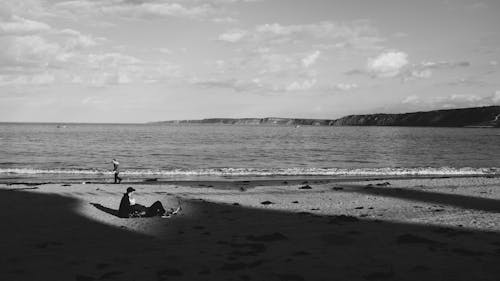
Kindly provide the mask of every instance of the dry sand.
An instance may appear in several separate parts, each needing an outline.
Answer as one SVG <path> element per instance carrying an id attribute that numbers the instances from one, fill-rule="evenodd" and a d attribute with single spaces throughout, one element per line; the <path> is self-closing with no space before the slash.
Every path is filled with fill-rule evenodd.
<path id="1" fill-rule="evenodd" d="M 288 181 L 188 182 L 150 185 L 74 184 L 17 185 L 0 185 L 1 232 L 0 280 L 291 280 L 500 280 L 500 178 L 470 178 L 398 179 L 371 181 L 344 181 L 326 180 Z M 148 205 L 159 199 L 168 208 L 182 204 L 182 213 L 169 219 L 159 218 L 122 219 L 114 216 L 124 189 L 129 186 L 135 187 L 138 203 Z"/>

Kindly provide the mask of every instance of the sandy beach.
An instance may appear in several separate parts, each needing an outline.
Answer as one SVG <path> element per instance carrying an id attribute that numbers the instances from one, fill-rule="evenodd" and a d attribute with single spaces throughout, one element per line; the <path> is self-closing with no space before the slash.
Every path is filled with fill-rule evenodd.
<path id="1" fill-rule="evenodd" d="M 188 182 L 171 182 L 151 184 L 29 184 L 2 184 L 0 190 L 2 231 L 0 280 L 311 280 L 498 280 L 500 273 L 500 177 L 471 177 L 464 178 L 391 179 L 379 180 L 327 180 L 323 179 L 264 181 Z M 148 205 L 159 199 L 167 209 L 182 206 L 180 214 L 167 218 L 146 218 L 124 219 L 115 216 L 123 192 L 129 186 L 134 186 L 138 203 Z"/>

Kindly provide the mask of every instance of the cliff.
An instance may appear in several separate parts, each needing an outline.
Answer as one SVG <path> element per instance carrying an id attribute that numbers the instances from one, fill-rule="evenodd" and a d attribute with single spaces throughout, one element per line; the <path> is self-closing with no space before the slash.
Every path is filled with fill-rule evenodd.
<path id="1" fill-rule="evenodd" d="M 443 110 L 397 114 L 380 114 L 358 115 L 351 115 L 335 120 L 333 126 L 412 126 L 435 127 L 500 127 L 500 106 L 490 106 L 488 107 L 483 107 Z"/>
<path id="2" fill-rule="evenodd" d="M 291 126 L 304 125 L 327 126 L 411 126 L 434 127 L 500 127 L 500 106 L 489 106 L 487 107 L 480 107 L 419 112 L 406 113 L 400 114 L 384 114 L 350 115 L 335 120 L 329 119 L 310 119 L 288 118 L 277 118 L 273 117 L 265 118 L 214 118 L 198 120 L 184 120 L 153 122 L 156 124 L 218 124 L 241 125 L 286 125 Z"/>

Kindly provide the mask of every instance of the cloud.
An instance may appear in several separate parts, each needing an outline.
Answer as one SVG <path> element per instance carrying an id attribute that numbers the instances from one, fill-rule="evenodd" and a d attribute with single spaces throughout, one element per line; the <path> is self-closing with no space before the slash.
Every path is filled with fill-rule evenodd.
<path id="1" fill-rule="evenodd" d="M 422 70 L 414 69 L 416 70 L 411 70 L 410 73 L 411 77 L 420 78 L 430 78 L 432 75 L 432 71 L 429 69 L 420 69 Z"/>
<path id="2" fill-rule="evenodd" d="M 321 52 L 317 50 L 312 53 L 308 55 L 302 59 L 302 64 L 306 67 L 308 67 L 314 64 L 319 57 L 321 53 Z"/>
<path id="3" fill-rule="evenodd" d="M 225 60 L 224 65 L 214 65 L 211 76 L 232 78 L 231 82 L 237 80 L 250 81 L 256 77 L 262 83 L 255 91 L 282 93 L 294 91 L 331 90 L 342 90 L 321 82 L 318 73 L 318 61 L 333 48 L 356 52 L 369 50 L 378 49 L 383 39 L 378 36 L 378 32 L 369 21 L 354 21 L 346 23 L 340 23 L 329 21 L 323 21 L 314 23 L 285 25 L 278 23 L 270 23 L 257 25 L 251 28 L 243 29 L 228 29 L 217 36 L 218 41 L 231 45 L 236 45 L 234 49 L 238 55 L 233 58 Z M 354 85 L 345 84 L 344 88 L 354 89 Z M 223 83 L 230 88 L 235 88 L 232 83 Z"/>
<path id="4" fill-rule="evenodd" d="M 458 86 L 463 87 L 463 86 L 476 87 L 484 87 L 488 85 L 488 83 L 484 81 L 478 80 L 475 78 L 470 77 L 468 78 L 461 78 L 457 80 L 449 82 L 446 83 L 446 85 L 454 86 Z"/>
<path id="5" fill-rule="evenodd" d="M 231 43 L 235 43 L 241 40 L 245 37 L 246 33 L 246 31 L 242 30 L 232 30 L 225 33 L 219 35 L 218 40 L 227 42 Z"/>
<path id="6" fill-rule="evenodd" d="M 258 78 L 250 79 L 222 78 L 212 78 L 208 79 L 192 79 L 191 84 L 209 88 L 213 88 L 230 89 L 236 92 L 263 93 L 274 93 L 293 92 L 310 90 L 315 87 L 317 83 L 317 79 L 314 78 L 297 81 L 293 81 L 287 84 L 274 82 L 273 83 L 260 81 L 262 80 Z"/>
<path id="7" fill-rule="evenodd" d="M 466 67 L 470 66 L 470 62 L 466 61 L 459 61 L 455 62 L 451 61 L 441 61 L 435 62 L 429 61 L 425 61 L 416 66 L 418 67 L 430 69 L 450 69 L 460 67 Z"/>
<path id="8" fill-rule="evenodd" d="M 214 88 L 231 89 L 237 92 L 252 92 L 264 88 L 264 87 L 258 79 L 254 79 L 249 81 L 247 80 L 231 78 L 211 78 L 207 79 L 193 78 L 190 82 L 191 84 L 200 86 L 208 88 Z"/>
<path id="9" fill-rule="evenodd" d="M 76 30 L 70 29 L 64 29 L 57 32 L 55 33 L 59 35 L 65 36 L 67 37 L 66 46 L 66 47 L 71 49 L 74 48 L 83 48 L 92 47 L 98 45 L 97 40 L 93 37 L 89 35 L 82 34 L 82 33 Z"/>
<path id="10" fill-rule="evenodd" d="M 494 103 L 498 105 L 500 105 L 500 90 L 496 90 L 492 97 L 493 104 Z"/>
<path id="11" fill-rule="evenodd" d="M 0 16 L 0 87 L 28 87 L 58 83 L 77 83 L 85 86 L 100 87 L 116 84 L 139 83 L 149 83 L 153 81 L 167 81 L 173 77 L 181 76 L 178 66 L 163 60 L 147 61 L 120 52 L 107 52 L 99 48 L 101 42 L 105 42 L 106 38 L 96 37 L 71 28 L 60 29 L 42 22 L 11 14 L 9 9 Z M 64 2 L 69 5 L 95 5 L 84 1 Z"/>
<path id="12" fill-rule="evenodd" d="M 428 78 L 432 77 L 434 71 L 448 70 L 452 69 L 468 67 L 471 65 L 469 61 L 436 61 L 438 62 L 430 61 L 424 61 L 419 63 L 408 66 L 405 71 L 400 74 L 404 81 L 415 79 L 419 79 Z"/>
<path id="13" fill-rule="evenodd" d="M 216 17 L 218 18 L 213 18 L 212 21 L 216 23 L 233 23 L 238 22 L 238 20 L 232 17 Z"/>
<path id="14" fill-rule="evenodd" d="M 335 85 L 334 88 L 341 91 L 347 91 L 355 89 L 359 87 L 359 85 L 354 83 L 339 83 Z"/>
<path id="15" fill-rule="evenodd" d="M 88 53 L 89 49 L 95 42 L 74 30 L 65 30 L 61 33 L 53 33 L 64 37 L 62 42 L 52 42 L 39 35 L 17 36 L 0 39 L 0 74 L 2 78 L 0 86 L 23 86 L 51 84 L 55 82 L 64 83 L 74 83 L 96 87 L 101 87 L 114 84 L 141 83 L 147 83 L 151 81 L 165 81 L 171 78 L 180 76 L 178 67 L 166 61 L 158 60 L 151 62 L 145 61 L 136 57 L 116 52 Z"/>
<path id="16" fill-rule="evenodd" d="M 149 62 L 136 57 L 116 52 L 109 52 L 111 53 L 90 54 L 84 57 L 82 62 L 79 66 L 85 68 L 78 73 L 78 83 L 83 83 L 95 87 L 102 87 L 110 85 L 136 83 L 151 83 L 163 81 L 167 81 L 172 78 L 180 78 L 182 75 L 179 70 L 178 66 L 165 61 L 161 61 Z"/>
<path id="17" fill-rule="evenodd" d="M 408 56 L 405 52 L 397 51 L 388 51 L 380 54 L 374 58 L 368 59 L 365 69 L 354 69 L 344 72 L 345 75 L 367 75 L 378 78 L 392 78 L 396 77 L 401 78 L 403 82 L 416 79 L 427 79 L 432 77 L 435 71 L 450 70 L 460 68 L 468 67 L 472 64 L 467 61 L 424 61 L 419 63 L 409 64 Z"/>
<path id="18" fill-rule="evenodd" d="M 339 23 L 328 21 L 315 23 L 292 25 L 284 25 L 277 23 L 273 23 L 258 25 L 252 29 L 244 30 L 230 30 L 219 35 L 219 40 L 234 43 L 244 43 L 249 44 L 252 49 L 255 45 L 262 46 L 304 43 L 309 43 L 313 40 L 321 42 L 317 45 L 329 48 L 333 46 L 346 48 L 359 49 L 376 49 L 381 48 L 379 44 L 385 40 L 378 36 L 378 31 L 367 21 L 354 21 L 350 23 Z M 222 40 L 220 39 L 235 33 L 237 34 L 237 40 Z"/>
<path id="19" fill-rule="evenodd" d="M 0 75 L 0 86 L 6 86 L 13 85 L 17 86 L 22 85 L 34 85 L 36 86 L 52 84 L 55 80 L 55 76 L 48 72 L 39 74 L 31 75 Z"/>
<path id="20" fill-rule="evenodd" d="M 203 18 L 210 15 L 215 13 L 215 10 L 209 5 L 205 4 L 197 6 L 187 7 L 177 3 L 146 2 L 138 5 L 130 4 L 109 6 L 104 8 L 105 12 L 115 13 L 127 15 L 134 15 L 142 17 L 155 16 L 172 16 L 176 17 L 199 18 Z"/>
<path id="21" fill-rule="evenodd" d="M 247 1 L 168 1 L 146 0 L 137 1 L 117 0 L 104 0 L 100 1 L 79 0 L 65 1 L 54 4 L 54 10 L 64 14 L 70 14 L 78 16 L 84 15 L 89 16 L 101 15 L 116 16 L 126 18 L 138 18 L 145 19 L 173 17 L 201 20 L 211 20 L 215 22 L 233 22 L 237 20 L 229 16 L 226 16 L 227 12 L 223 6 L 233 3 Z"/>
<path id="22" fill-rule="evenodd" d="M 311 79 L 309 80 L 299 81 L 295 81 L 290 84 L 287 86 L 285 88 L 286 91 L 302 91 L 309 90 L 315 86 L 317 82 L 317 80 L 315 79 Z"/>
<path id="23" fill-rule="evenodd" d="M 390 52 L 380 53 L 377 57 L 368 60 L 367 67 L 367 72 L 376 77 L 381 77 L 385 78 L 398 76 L 401 71 L 408 63 L 408 56 L 406 53 L 397 51 L 388 51 Z"/>
<path id="24" fill-rule="evenodd" d="M 462 108 L 469 107 L 488 106 L 494 104 L 498 104 L 500 101 L 500 91 L 497 91 L 491 95 L 487 96 L 481 96 L 473 94 L 454 94 L 437 96 L 425 97 L 421 97 L 414 95 L 408 96 L 404 98 L 400 103 L 411 106 L 414 109 L 424 109 L 428 110 L 432 108 Z"/>
<path id="25" fill-rule="evenodd" d="M 13 15 L 8 21 L 0 21 L 0 35 L 24 35 L 33 34 L 41 32 L 50 30 L 52 28 L 48 24 L 41 22 L 36 21 Z"/>
<path id="26" fill-rule="evenodd" d="M 57 43 L 53 42 L 49 42 L 40 36 L 36 35 L 30 35 L 28 36 L 22 36 L 5 39 L 1 44 L 2 52 L 0 52 L 0 62 L 2 62 L 2 67 L 10 66 L 37 67 L 46 66 L 55 60 L 57 55 L 61 53 L 61 46 Z"/>
<path id="27" fill-rule="evenodd" d="M 296 25 L 282 25 L 278 23 L 266 24 L 256 26 L 255 32 L 265 34 L 277 36 L 285 36 L 294 34 L 297 35 L 303 35 L 318 38 L 322 38 L 326 37 L 333 38 L 342 38 L 358 36 L 366 33 L 370 33 L 374 32 L 373 28 L 365 22 L 356 22 L 352 24 L 337 23 L 328 21 L 327 21 L 317 23 Z"/>
<path id="28" fill-rule="evenodd" d="M 401 103 L 405 104 L 412 103 L 418 103 L 419 99 L 418 96 L 414 95 L 410 95 L 412 96 L 409 96 L 403 99 Z"/>

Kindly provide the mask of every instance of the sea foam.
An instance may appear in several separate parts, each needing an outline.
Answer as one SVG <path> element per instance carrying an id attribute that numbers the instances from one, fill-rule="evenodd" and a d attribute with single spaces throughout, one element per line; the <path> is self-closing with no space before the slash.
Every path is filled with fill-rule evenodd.
<path id="1" fill-rule="evenodd" d="M 431 167 L 422 167 L 418 168 L 356 168 L 352 169 L 340 168 L 286 168 L 266 169 L 244 168 L 224 168 L 202 169 L 181 169 L 159 170 L 122 170 L 120 174 L 124 175 L 141 177 L 152 176 L 163 176 L 167 177 L 186 176 L 291 176 L 428 176 L 437 175 L 441 176 L 452 175 L 500 175 L 500 168 L 474 168 L 466 167 L 462 168 L 444 167 L 435 168 Z M 114 173 L 108 170 L 84 169 L 42 169 L 20 168 L 13 168 L 11 169 L 0 169 L 0 174 L 33 175 L 43 174 L 64 175 L 106 175 Z"/>

